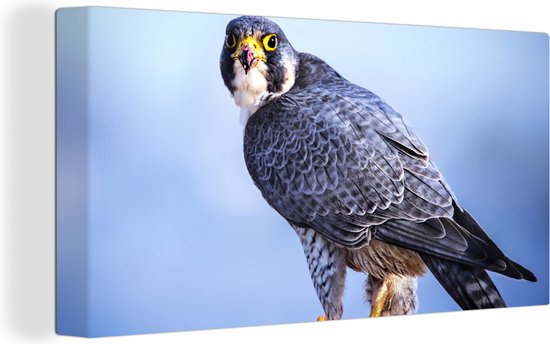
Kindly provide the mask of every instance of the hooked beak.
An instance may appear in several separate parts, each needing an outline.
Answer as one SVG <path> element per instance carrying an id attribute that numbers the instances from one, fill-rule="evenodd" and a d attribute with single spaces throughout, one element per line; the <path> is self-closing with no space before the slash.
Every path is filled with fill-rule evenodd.
<path id="1" fill-rule="evenodd" d="M 236 51 L 233 55 L 233 60 L 239 60 L 246 74 L 253 68 L 257 66 L 260 61 L 266 61 L 266 57 L 260 44 L 254 37 L 249 36 L 244 39 L 240 41 L 238 47 Z"/>

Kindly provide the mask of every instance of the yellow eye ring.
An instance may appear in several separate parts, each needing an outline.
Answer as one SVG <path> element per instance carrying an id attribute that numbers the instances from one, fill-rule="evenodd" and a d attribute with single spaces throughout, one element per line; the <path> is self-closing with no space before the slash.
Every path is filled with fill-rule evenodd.
<path id="1" fill-rule="evenodd" d="M 278 38 L 276 34 L 269 34 L 264 37 L 262 41 L 265 49 L 267 51 L 273 51 L 277 48 L 278 44 Z"/>
<path id="2" fill-rule="evenodd" d="M 231 33 L 228 33 L 226 36 L 225 40 L 225 44 L 227 48 L 231 49 L 235 47 L 236 45 L 236 40 L 235 36 Z"/>

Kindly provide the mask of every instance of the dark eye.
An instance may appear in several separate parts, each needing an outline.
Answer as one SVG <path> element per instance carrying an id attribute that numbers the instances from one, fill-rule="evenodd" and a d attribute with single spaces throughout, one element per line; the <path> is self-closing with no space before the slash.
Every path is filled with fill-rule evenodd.
<path id="1" fill-rule="evenodd" d="M 236 40 L 234 35 L 230 33 L 229 32 L 226 36 L 225 43 L 227 48 L 231 49 L 235 47 L 236 44 Z"/>
<path id="2" fill-rule="evenodd" d="M 277 48 L 278 44 L 278 39 L 276 34 L 270 34 L 266 36 L 263 39 L 264 49 L 265 47 L 266 51 L 273 51 Z"/>

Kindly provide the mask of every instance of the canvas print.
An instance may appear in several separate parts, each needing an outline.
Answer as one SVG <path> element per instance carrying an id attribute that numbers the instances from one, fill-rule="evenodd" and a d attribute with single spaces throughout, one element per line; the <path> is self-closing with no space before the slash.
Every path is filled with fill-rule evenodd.
<path id="1" fill-rule="evenodd" d="M 548 35 L 541 33 L 515 32 L 111 8 L 65 8 L 57 11 L 56 64 L 56 170 L 57 224 L 56 329 L 59 334 L 91 337 L 373 317 L 548 304 L 548 58 Z"/>

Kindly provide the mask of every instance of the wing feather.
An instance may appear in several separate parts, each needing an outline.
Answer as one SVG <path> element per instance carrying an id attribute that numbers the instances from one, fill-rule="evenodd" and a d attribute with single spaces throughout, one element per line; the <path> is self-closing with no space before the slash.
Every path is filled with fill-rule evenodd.
<path id="1" fill-rule="evenodd" d="M 340 93 L 323 87 L 295 94 L 289 92 L 279 98 L 275 105 L 267 105 L 261 108 L 250 118 L 245 131 L 244 151 L 247 167 L 254 181 L 269 204 L 291 223 L 298 226 L 318 229 L 326 236 L 348 247 L 359 247 L 365 244 L 370 237 L 370 227 L 392 219 L 423 220 L 434 217 L 452 215 L 452 196 L 441 183 L 442 177 L 433 164 L 428 161 L 428 152 L 397 112 L 387 106 L 374 94 L 350 84 L 342 84 Z"/>

